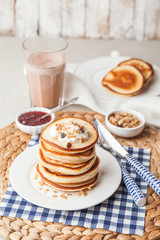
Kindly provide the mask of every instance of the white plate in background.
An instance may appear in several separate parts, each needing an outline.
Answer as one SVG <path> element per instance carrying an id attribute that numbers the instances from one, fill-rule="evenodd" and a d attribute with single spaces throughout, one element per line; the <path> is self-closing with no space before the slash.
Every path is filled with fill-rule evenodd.
<path id="1" fill-rule="evenodd" d="M 74 74 L 80 78 L 88 87 L 91 91 L 94 96 L 101 99 L 105 100 L 109 98 L 112 98 L 120 100 L 120 99 L 125 100 L 126 98 L 116 95 L 111 94 L 106 88 L 102 86 L 102 80 L 107 73 L 121 62 L 126 60 L 130 58 L 131 57 L 115 57 L 107 56 L 109 57 L 104 57 L 92 59 L 81 64 L 76 68 Z M 160 95 L 160 69 L 157 65 L 152 65 L 154 70 L 154 76 L 150 83 L 137 95 L 131 97 L 134 98 L 148 97 Z"/>

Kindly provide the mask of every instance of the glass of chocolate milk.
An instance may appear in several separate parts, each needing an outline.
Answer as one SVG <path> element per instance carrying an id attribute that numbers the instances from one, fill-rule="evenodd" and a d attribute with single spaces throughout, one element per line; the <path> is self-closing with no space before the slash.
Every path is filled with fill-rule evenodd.
<path id="1" fill-rule="evenodd" d="M 62 38 L 58 37 L 49 38 L 45 37 L 37 37 L 33 38 L 29 38 L 24 41 L 22 46 L 23 46 L 25 57 L 25 65 L 29 87 L 31 103 L 32 106 L 41 107 L 52 108 L 58 105 L 63 103 L 63 93 L 64 73 L 66 61 L 66 51 L 68 44 L 66 40 Z"/>

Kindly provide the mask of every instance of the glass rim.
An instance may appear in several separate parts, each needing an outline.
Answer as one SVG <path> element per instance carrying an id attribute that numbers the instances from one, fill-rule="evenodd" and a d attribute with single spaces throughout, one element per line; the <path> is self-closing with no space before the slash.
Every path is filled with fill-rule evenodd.
<path id="1" fill-rule="evenodd" d="M 36 53 L 40 51 L 42 52 L 45 54 L 45 53 L 49 54 L 47 53 L 53 53 L 60 52 L 64 50 L 68 47 L 68 42 L 65 38 L 61 37 L 55 37 L 57 36 L 53 37 L 45 37 L 38 36 L 34 37 L 29 37 L 25 39 L 22 43 L 22 45 L 23 49 L 31 52 L 31 51 Z M 60 39 L 64 41 L 65 42 L 65 46 L 62 48 L 55 50 L 51 51 L 53 50 L 46 52 L 48 51 L 44 51 L 44 53 L 43 50 L 35 50 L 31 48 L 26 47 L 25 44 L 25 43 L 30 40 L 34 40 L 37 39 Z"/>

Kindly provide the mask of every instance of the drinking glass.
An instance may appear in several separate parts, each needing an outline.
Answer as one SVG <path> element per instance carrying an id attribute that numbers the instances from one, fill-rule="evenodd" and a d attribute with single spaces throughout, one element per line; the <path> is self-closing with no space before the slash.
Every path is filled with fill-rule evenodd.
<path id="1" fill-rule="evenodd" d="M 25 62 L 25 66 L 29 87 L 31 106 L 51 108 L 55 107 L 58 105 L 63 103 L 63 96 L 64 74 L 66 62 L 66 51 L 68 44 L 66 40 L 62 38 L 58 37 L 36 37 L 34 38 L 29 38 L 25 40 L 22 45 L 24 50 Z"/>

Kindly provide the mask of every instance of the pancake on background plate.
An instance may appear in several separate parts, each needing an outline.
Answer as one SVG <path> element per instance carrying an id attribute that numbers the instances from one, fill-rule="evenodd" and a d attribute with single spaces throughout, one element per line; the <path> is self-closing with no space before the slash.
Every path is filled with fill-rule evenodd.
<path id="1" fill-rule="evenodd" d="M 149 83 L 152 78 L 154 74 L 153 68 L 152 65 L 140 59 L 132 58 L 131 59 L 124 61 L 117 65 L 119 66 L 130 65 L 136 68 L 141 72 L 144 77 L 144 84 L 145 86 Z"/>
<path id="2" fill-rule="evenodd" d="M 40 138 L 39 161 L 37 166 L 37 170 L 43 181 L 47 184 L 57 189 L 65 191 L 75 191 L 82 190 L 90 188 L 95 185 L 97 180 L 98 174 L 98 169 L 100 161 L 96 155 L 95 148 L 95 144 L 98 138 L 98 134 L 93 124 L 85 120 L 79 118 L 71 117 L 73 118 L 66 117 L 68 118 L 62 118 L 52 123 L 45 128 L 41 134 Z"/>
<path id="3" fill-rule="evenodd" d="M 152 79 L 154 75 L 154 71 L 152 65 L 140 59 L 132 58 L 130 59 L 122 62 L 118 64 L 118 66 L 113 69 L 106 74 L 102 81 L 102 85 L 111 93 L 114 94 L 128 97 L 133 96 L 140 93 L 143 89 Z"/>
<path id="4" fill-rule="evenodd" d="M 120 66 L 113 69 L 103 78 L 102 82 L 103 86 L 109 90 L 111 92 L 115 94 L 118 94 L 126 96 L 130 96 L 135 95 L 140 92 L 143 86 L 144 82 L 144 78 L 140 71 L 134 67 L 129 65 L 123 65 L 125 66 Z"/>

